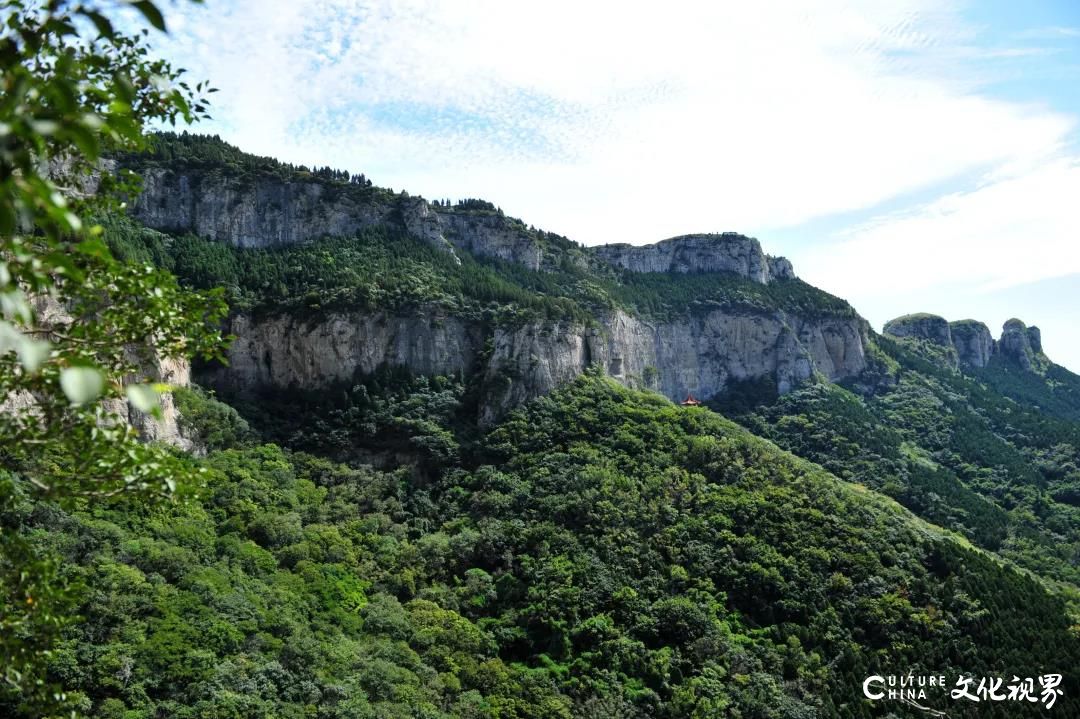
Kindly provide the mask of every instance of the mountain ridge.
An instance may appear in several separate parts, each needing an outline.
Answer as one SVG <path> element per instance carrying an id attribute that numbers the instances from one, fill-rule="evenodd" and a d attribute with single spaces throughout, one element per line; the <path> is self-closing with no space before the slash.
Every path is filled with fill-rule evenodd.
<path id="1" fill-rule="evenodd" d="M 182 227 L 146 228 L 130 217 L 103 217 L 106 241 L 121 259 L 163 265 L 192 287 L 222 287 L 233 309 L 231 366 L 196 366 L 194 380 L 216 386 L 228 406 L 198 387 L 178 393 L 179 426 L 207 450 L 205 495 L 154 513 L 36 513 L 29 518 L 98 592 L 88 604 L 58 668 L 107 716 L 197 715 L 226 706 L 237 715 L 424 716 L 604 718 L 713 716 L 824 717 L 922 716 L 914 707 L 865 700 L 858 690 L 867 675 L 1062 676 L 1061 711 L 1076 710 L 1080 593 L 1080 379 L 1044 358 L 1038 331 L 1010 322 L 1002 339 L 986 345 L 983 325 L 922 316 L 892 325 L 901 336 L 874 333 L 850 305 L 793 277 L 775 277 L 749 241 L 722 238 L 737 266 L 696 273 L 682 251 L 617 249 L 614 265 L 559 237 L 535 231 L 540 264 L 463 250 L 446 235 L 439 203 L 425 205 L 447 247 L 408 230 L 400 216 L 355 232 L 263 247 L 238 247 Z M 980 705 L 988 717 L 1042 715 L 1041 705 Z M 504 226 L 497 207 L 469 199 L 459 212 Z M 122 686 L 101 653 L 136 659 Z M 682 392 L 702 389 L 706 407 L 679 407 Z M 200 172 L 245 182 L 240 170 L 203 168 Z M 945 689 L 925 704 L 949 707 Z"/>

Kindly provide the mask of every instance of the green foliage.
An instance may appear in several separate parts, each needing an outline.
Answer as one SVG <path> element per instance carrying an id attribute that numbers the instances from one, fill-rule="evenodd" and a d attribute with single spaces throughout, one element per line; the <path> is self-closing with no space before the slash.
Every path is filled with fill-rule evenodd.
<path id="1" fill-rule="evenodd" d="M 771 282 L 763 284 L 731 274 L 721 273 L 644 273 L 624 272 L 619 274 L 618 283 L 608 287 L 611 295 L 618 304 L 644 316 L 669 319 L 687 313 L 702 313 L 721 308 L 739 308 L 773 312 L 779 309 L 809 317 L 855 317 L 856 313 L 848 303 L 797 279 Z"/>
<path id="2" fill-rule="evenodd" d="M 419 553 L 425 549 L 414 541 L 416 521 L 407 507 L 407 472 L 361 471 L 267 445 L 215 453 L 206 460 L 207 481 L 199 499 L 152 508 L 133 506 L 40 515 L 34 522 L 38 540 L 65 555 L 72 573 L 87 587 L 78 608 L 83 621 L 68 628 L 50 661 L 51 673 L 92 716 L 156 717 L 257 716 L 379 717 L 384 716 L 569 717 L 568 703 L 541 674 L 502 662 L 492 635 L 450 605 L 424 597 L 456 597 L 454 585 L 432 579 Z M 473 598 L 490 594 L 476 573 L 464 578 Z M 0 700 L 0 712 L 11 717 L 16 709 Z"/>
<path id="3" fill-rule="evenodd" d="M 1074 422 L 1080 422 L 1080 377 L 1061 366 L 1050 364 L 1042 374 L 1025 371 L 1000 355 L 992 358 L 988 367 L 971 369 L 971 374 L 990 389 L 999 394 L 1014 400 L 1019 404 L 1038 408 L 1043 413 Z"/>
<path id="4" fill-rule="evenodd" d="M 209 450 L 217 450 L 240 446 L 254 440 L 256 436 L 244 418 L 232 407 L 216 400 L 213 394 L 197 386 L 176 388 L 172 393 L 180 418 L 180 424 L 183 434 L 192 440 L 199 446 Z"/>
<path id="5" fill-rule="evenodd" d="M 965 374 L 952 369 L 939 348 L 924 342 L 877 337 L 876 344 L 895 368 L 895 382 L 873 396 L 861 397 L 826 383 L 806 386 L 773 402 L 739 414 L 739 420 L 753 431 L 845 478 L 865 485 L 896 499 L 921 517 L 964 534 L 974 542 L 1044 576 L 1074 584 L 1080 582 L 1080 470 L 1080 425 L 1070 420 L 1069 372 L 1051 365 L 1048 373 L 1065 379 L 1059 383 L 997 361 Z"/>
<path id="6" fill-rule="evenodd" d="M 1062 715 L 1076 712 L 1080 644 L 1061 601 L 1033 579 L 975 552 L 889 503 L 785 453 L 708 410 L 680 408 L 654 394 L 631 391 L 592 373 L 525 407 L 426 483 L 415 482 L 407 468 L 385 471 L 343 465 L 266 445 L 219 451 L 202 461 L 208 478 L 200 497 L 164 506 L 122 506 L 65 512 L 43 507 L 25 519 L 35 540 L 64 555 L 74 578 L 89 588 L 79 609 L 84 621 L 67 628 L 50 664 L 52 674 L 94 716 L 301 716 L 554 717 L 815 716 L 870 717 L 877 709 L 856 697 L 864 676 L 896 670 L 1003 675 L 1048 666 L 1066 673 Z M 407 378 L 380 375 L 381 393 L 426 393 Z M 1036 715 L 1039 708 L 1010 703 L 1007 716 Z"/>
<path id="7" fill-rule="evenodd" d="M 499 218 L 500 223 L 541 249 L 543 271 L 529 270 L 521 264 L 457 252 L 458 258 L 407 233 L 393 218 L 352 238 L 324 238 L 296 245 L 248 250 L 192 236 L 165 237 L 116 218 L 107 220 L 112 251 L 127 257 L 151 258 L 197 288 L 227 287 L 231 306 L 238 310 L 311 312 L 322 309 L 400 310 L 421 303 L 439 305 L 467 317 L 489 317 L 501 323 L 540 319 L 592 322 L 597 314 L 618 307 L 642 317 L 668 319 L 722 308 L 761 312 L 787 311 L 809 317 L 856 317 L 850 305 L 797 279 L 760 284 L 731 273 L 631 273 L 594 260 L 567 238 L 531 228 L 482 199 L 467 199 L 456 203 L 433 201 L 439 213 Z M 321 175 L 270 159 L 249 155 L 215 137 L 161 132 L 146 151 L 121 155 L 123 165 L 138 170 L 194 171 L 194 178 L 222 175 L 242 185 L 259 180 L 319 183 L 325 197 L 345 193 L 356 203 L 379 203 L 388 210 L 401 198 L 388 191 L 345 183 L 339 170 Z"/>
<path id="8" fill-rule="evenodd" d="M 256 156 L 246 153 L 214 136 L 195 134 L 184 131 L 180 133 L 170 132 L 158 132 L 151 135 L 147 144 L 136 152 L 117 152 L 113 155 L 123 166 L 141 171 L 149 167 L 163 167 L 173 170 L 197 170 L 222 174 L 248 182 L 261 178 L 270 178 L 292 182 L 317 182 L 321 184 L 332 184 L 336 190 L 345 190 L 351 197 L 361 200 L 390 199 L 395 196 L 391 191 L 376 187 L 363 175 L 327 167 L 313 168 L 281 162 L 273 158 Z"/>
<path id="9" fill-rule="evenodd" d="M 306 314 L 332 309 L 403 310 L 422 304 L 441 306 L 462 316 L 506 322 L 540 318 L 588 321 L 592 316 L 576 298 L 543 292 L 543 280 L 535 279 L 536 287 L 507 271 L 505 266 L 480 262 L 464 253 L 459 262 L 446 253 L 389 227 L 374 227 L 353 238 L 328 238 L 293 246 L 262 249 L 242 249 L 188 235 L 172 237 L 144 229 L 129 219 L 115 216 L 108 219 L 106 237 L 112 250 L 120 256 L 152 259 L 175 274 L 186 284 L 201 289 L 224 288 L 234 310 L 289 311 Z M 526 275 L 544 275 L 522 269 Z"/>
<path id="10" fill-rule="evenodd" d="M 474 400 L 461 378 L 415 376 L 403 368 L 382 367 L 370 376 L 358 376 L 354 382 L 327 387 L 319 391 L 292 389 L 265 389 L 254 396 L 239 395 L 228 398 L 267 438 L 290 448 L 333 457 L 339 460 L 396 462 L 395 455 L 408 456 L 425 473 L 434 473 L 457 462 L 461 455 L 461 441 L 470 441 L 477 431 L 468 416 Z"/>
<path id="11" fill-rule="evenodd" d="M 189 121 L 205 116 L 204 83 L 189 89 L 178 70 L 149 56 L 144 35 L 118 32 L 99 3 L 10 0 L 0 30 L 0 286 L 0 395 L 6 408 L 0 415 L 0 505 L 4 505 L 0 537 L 5 553 L 0 565 L 0 697 L 17 696 L 26 711 L 54 712 L 66 703 L 61 691 L 45 685 L 42 673 L 56 625 L 65 621 L 63 575 L 27 536 L 23 514 L 6 509 L 20 504 L 20 492 L 32 491 L 71 504 L 132 491 L 170 493 L 178 482 L 197 479 L 198 473 L 165 450 L 141 444 L 125 420 L 127 403 L 134 410 L 156 410 L 158 386 L 130 387 L 132 377 L 143 376 L 161 359 L 218 355 L 221 339 L 217 326 L 225 311 L 217 293 L 197 294 L 181 290 L 171 274 L 147 264 L 116 260 L 101 240 L 101 228 L 90 224 L 92 214 L 115 206 L 116 191 L 132 192 L 135 185 L 130 174 L 100 172 L 99 162 L 105 153 L 142 148 L 146 123 Z M 165 28 L 155 4 L 145 0 L 131 4 L 151 26 Z"/>

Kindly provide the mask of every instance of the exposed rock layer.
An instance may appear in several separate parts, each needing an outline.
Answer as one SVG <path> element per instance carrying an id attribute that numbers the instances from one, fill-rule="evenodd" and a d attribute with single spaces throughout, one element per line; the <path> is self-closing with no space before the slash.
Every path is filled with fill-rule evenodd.
<path id="1" fill-rule="evenodd" d="M 999 356 L 1017 364 L 1024 370 L 1035 371 L 1047 362 L 1042 350 L 1041 333 L 1037 327 L 1028 327 L 1019 319 L 1010 319 L 1004 324 L 1001 338 L 996 341 L 992 338 L 989 328 L 983 323 L 973 320 L 963 320 L 950 323 L 937 315 L 917 314 L 897 318 L 885 324 L 884 332 L 896 337 L 920 339 L 953 350 L 958 364 L 962 367 L 982 368 L 988 365 L 994 357 Z"/>
<path id="2" fill-rule="evenodd" d="M 230 366 L 212 371 L 206 380 L 234 391 L 260 386 L 316 388 L 351 379 L 358 373 L 370 373 L 383 364 L 407 367 L 420 374 L 478 373 L 482 384 L 481 422 L 490 422 L 518 404 L 541 395 L 570 380 L 596 362 L 621 383 L 654 388 L 676 401 L 691 392 L 704 399 L 720 394 L 735 381 L 771 378 L 782 393 L 811 376 L 815 370 L 834 380 L 853 377 L 866 367 L 867 327 L 857 318 L 806 319 L 782 313 L 720 310 L 663 323 L 649 323 L 618 311 L 601 318 L 600 326 L 587 326 L 569 321 L 528 323 L 521 326 L 488 328 L 479 322 L 467 322 L 436 309 L 426 309 L 404 316 L 385 313 L 330 313 L 314 319 L 283 315 L 258 320 L 238 315 L 229 330 L 238 337 L 230 351 Z"/>
<path id="3" fill-rule="evenodd" d="M 144 189 L 133 205 L 133 215 L 147 226 L 164 231 L 187 231 L 239 247 L 262 247 L 291 244 L 328 236 L 348 236 L 377 225 L 397 227 L 449 253 L 462 252 L 514 262 L 533 270 L 545 269 L 564 259 L 557 248 L 547 246 L 539 233 L 496 211 L 468 211 L 430 204 L 422 198 L 315 180 L 285 180 L 275 176 L 239 176 L 216 170 L 151 167 L 139 168 L 144 178 Z M 795 277 L 791 263 L 784 258 L 766 256 L 757 240 L 732 233 L 717 235 L 688 235 L 644 246 L 604 245 L 584 250 L 600 260 L 634 272 L 731 272 L 761 283 Z"/>
<path id="4" fill-rule="evenodd" d="M 215 171 L 151 168 L 142 168 L 144 190 L 134 203 L 132 214 L 147 226 L 164 231 L 187 231 L 239 247 L 263 247 L 292 244 L 328 236 L 348 236 L 378 225 L 398 227 L 452 254 L 456 247 L 479 256 L 489 256 L 519 263 L 540 270 L 543 254 L 537 235 L 502 214 L 457 212 L 432 206 L 423 199 L 313 180 L 287 181 L 276 177 L 246 178 Z"/>
<path id="5" fill-rule="evenodd" d="M 143 440 L 165 442 L 186 450 L 199 450 L 192 441 L 183 435 L 179 422 L 180 416 L 172 393 L 166 392 L 159 396 L 160 417 L 155 417 L 131 407 L 127 401 L 120 399 L 105 400 L 106 408 L 136 429 Z M 125 384 L 137 382 L 162 383 L 175 387 L 187 387 L 190 383 L 190 363 L 185 359 L 166 358 L 158 356 L 148 365 L 144 365 L 138 376 L 125 378 Z M 37 324 L 41 327 L 55 328 L 67 325 L 72 321 L 71 315 L 63 305 L 51 297 L 39 296 L 31 299 Z M 28 393 L 22 392 L 0 398 L 0 413 L 34 412 L 35 398 Z"/>
<path id="6" fill-rule="evenodd" d="M 625 244 L 602 245 L 592 249 L 596 256 L 618 267 L 634 272 L 668 272 L 687 273 L 710 272 L 731 272 L 763 284 L 776 279 L 790 279 L 795 277 L 791 263 L 785 259 L 766 256 L 757 240 L 733 233 L 719 235 L 689 235 L 673 238 L 649 245 L 637 246 Z"/>

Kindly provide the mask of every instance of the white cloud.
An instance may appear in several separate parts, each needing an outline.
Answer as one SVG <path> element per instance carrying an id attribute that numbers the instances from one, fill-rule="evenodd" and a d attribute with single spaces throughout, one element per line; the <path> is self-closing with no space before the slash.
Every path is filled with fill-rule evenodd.
<path id="1" fill-rule="evenodd" d="M 239 1 L 190 11 L 169 53 L 220 87 L 216 113 L 222 133 L 247 150 L 304 163 L 328 164 L 365 172 L 379 182 L 430 196 L 484 196 L 524 219 L 590 244 L 613 240 L 643 242 L 682 232 L 729 229 L 763 231 L 877 203 L 946 179 L 1008 163 L 1031 163 L 1054 154 L 1073 125 L 1070 119 L 1048 111 L 989 99 L 941 78 L 910 70 L 911 58 L 932 57 L 968 45 L 972 34 L 950 13 L 927 1 L 853 7 L 840 3 L 769 2 L 744 4 L 676 3 L 663 6 L 556 1 L 548 3 L 303 0 L 271 2 Z"/>
<path id="2" fill-rule="evenodd" d="M 1000 177 L 976 189 L 950 194 L 916 208 L 884 216 L 844 232 L 842 240 L 818 247 L 797 258 L 801 274 L 815 284 L 854 298 L 914 293 L 930 287 L 953 286 L 986 292 L 1080 272 L 1080 215 L 1075 210 L 1080 191 L 1080 162 L 1062 159 L 1046 163 L 1011 177 Z"/>

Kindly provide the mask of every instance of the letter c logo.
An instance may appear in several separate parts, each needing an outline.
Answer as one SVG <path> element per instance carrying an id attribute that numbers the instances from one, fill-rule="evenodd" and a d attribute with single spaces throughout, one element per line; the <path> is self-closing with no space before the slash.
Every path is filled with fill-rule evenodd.
<path id="1" fill-rule="evenodd" d="M 874 700 L 880 699 L 884 697 L 884 691 L 880 691 L 876 693 L 872 693 L 870 687 L 872 683 L 876 684 L 882 687 L 885 685 L 885 681 L 883 677 L 875 675 L 867 678 L 863 684 L 863 692 L 865 697 Z"/>

